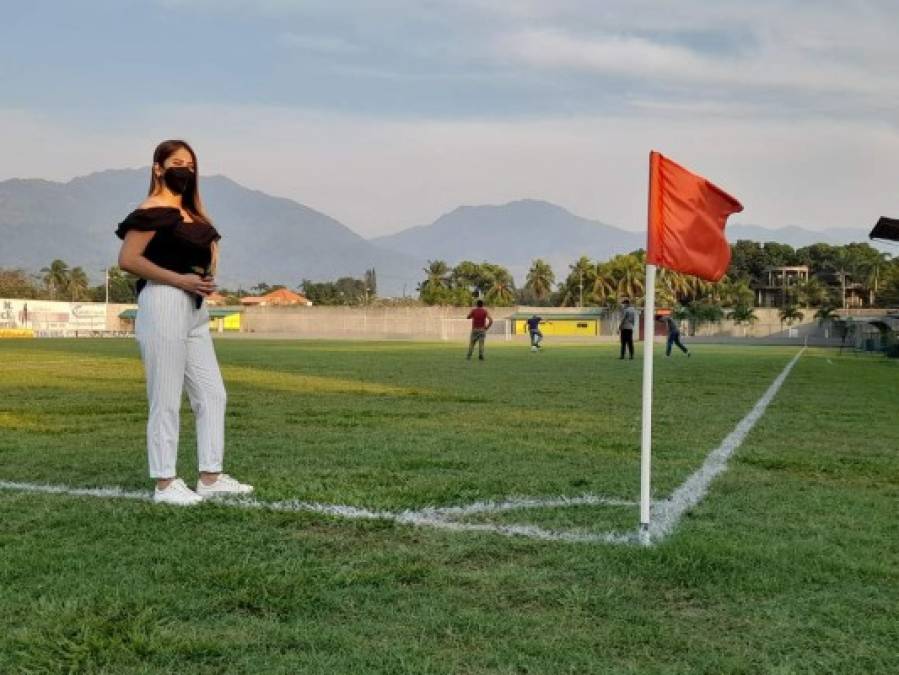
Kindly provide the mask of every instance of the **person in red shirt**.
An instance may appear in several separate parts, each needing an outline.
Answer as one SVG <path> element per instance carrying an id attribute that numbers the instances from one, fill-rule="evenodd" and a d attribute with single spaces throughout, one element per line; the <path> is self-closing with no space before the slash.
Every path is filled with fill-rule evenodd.
<path id="1" fill-rule="evenodd" d="M 466 318 L 472 320 L 472 326 L 468 351 L 467 356 L 467 360 L 471 359 L 475 343 L 477 343 L 479 348 L 479 360 L 484 360 L 484 353 L 485 341 L 487 332 L 494 322 L 489 313 L 483 306 L 484 304 L 482 300 L 478 300 L 476 304 L 477 306 L 470 311 Z"/>

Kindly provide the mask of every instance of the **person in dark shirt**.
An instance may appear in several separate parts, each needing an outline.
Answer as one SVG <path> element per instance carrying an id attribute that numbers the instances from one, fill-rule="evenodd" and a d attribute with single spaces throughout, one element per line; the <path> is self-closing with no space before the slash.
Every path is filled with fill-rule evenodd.
<path id="1" fill-rule="evenodd" d="M 542 318 L 534 314 L 527 321 L 527 325 L 529 333 L 532 351 L 537 351 L 542 347 L 541 343 L 543 339 L 543 335 L 539 328 L 540 324 L 544 322 Z"/>
<path id="2" fill-rule="evenodd" d="M 633 331 L 638 320 L 636 309 L 631 304 L 629 298 L 624 298 L 621 300 L 622 312 L 622 317 L 619 324 L 620 344 L 620 359 L 624 359 L 627 351 L 631 360 L 634 358 L 634 352 Z"/>
<path id="3" fill-rule="evenodd" d="M 484 301 L 479 299 L 476 304 L 476 307 L 471 310 L 466 318 L 471 320 L 472 324 L 468 351 L 466 359 L 470 360 L 472 356 L 474 345 L 478 343 L 479 360 L 484 360 L 485 341 L 487 332 L 494 322 L 489 313 L 484 307 Z"/>
<path id="4" fill-rule="evenodd" d="M 154 153 L 148 198 L 117 227 L 116 234 L 122 241 L 118 266 L 138 276 L 138 309 L 135 330 L 146 374 L 149 405 L 147 436 L 150 476 L 156 480 L 154 502 L 192 506 L 207 497 L 251 493 L 253 488 L 222 473 L 226 393 L 209 331 L 209 315 L 203 299 L 215 290 L 215 273 L 219 236 L 203 208 L 198 186 L 196 154 L 185 141 L 169 140 L 158 145 Z M 186 386 L 196 419 L 199 473 L 196 491 L 190 489 L 176 474 L 182 388 Z"/>
<path id="5" fill-rule="evenodd" d="M 680 332 L 676 321 L 669 315 L 657 315 L 656 320 L 664 323 L 668 332 L 666 348 L 666 356 L 670 356 L 673 345 L 677 345 L 681 351 L 689 357 L 691 352 L 684 346 L 680 340 Z"/>

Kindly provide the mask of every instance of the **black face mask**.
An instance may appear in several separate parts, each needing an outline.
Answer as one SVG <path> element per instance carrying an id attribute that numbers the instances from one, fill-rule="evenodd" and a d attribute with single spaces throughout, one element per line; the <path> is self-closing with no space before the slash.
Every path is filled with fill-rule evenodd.
<path id="1" fill-rule="evenodd" d="M 195 181 L 195 176 L 193 171 L 187 167 L 170 167 L 163 173 L 163 179 L 169 190 L 175 194 L 180 195 L 189 190 L 193 185 Z"/>

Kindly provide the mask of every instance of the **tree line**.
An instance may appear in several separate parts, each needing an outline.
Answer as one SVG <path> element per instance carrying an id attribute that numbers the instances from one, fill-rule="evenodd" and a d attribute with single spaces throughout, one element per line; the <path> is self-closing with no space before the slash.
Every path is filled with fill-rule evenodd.
<path id="1" fill-rule="evenodd" d="M 805 317 L 800 308 L 817 309 L 819 317 L 829 318 L 839 308 L 846 307 L 849 292 L 863 295 L 863 306 L 879 307 L 899 305 L 899 261 L 865 243 L 836 246 L 821 243 L 799 248 L 774 242 L 762 243 L 740 240 L 731 245 L 732 259 L 726 276 L 715 284 L 660 267 L 657 276 L 657 304 L 669 307 L 692 324 L 719 320 L 726 316 L 738 323 L 753 323 L 758 289 L 768 285 L 768 271 L 772 268 L 791 266 L 808 266 L 809 277 L 799 283 L 785 285 L 778 304 L 782 320 L 789 324 Z M 441 260 L 429 260 L 418 288 L 420 300 L 426 304 L 468 305 L 475 296 L 494 306 L 526 305 L 572 307 L 596 306 L 617 309 L 620 299 L 627 297 L 640 303 L 644 295 L 645 251 L 639 250 L 598 262 L 584 256 L 570 264 L 565 277 L 558 281 L 552 267 L 542 259 L 533 260 L 522 287 L 517 287 L 508 269 L 493 263 L 464 261 L 453 267 Z"/>
<path id="2" fill-rule="evenodd" d="M 80 302 L 102 302 L 106 300 L 107 285 L 105 280 L 102 284 L 91 285 L 86 273 L 82 267 L 70 267 L 64 260 L 56 259 L 48 266 L 41 269 L 39 274 L 30 274 L 19 268 L 0 268 L 0 297 L 10 298 L 33 299 Z M 108 272 L 109 301 L 116 303 L 133 303 L 135 296 L 135 286 L 137 278 L 117 267 L 109 267 Z"/>
<path id="3" fill-rule="evenodd" d="M 703 320 L 723 314 L 726 307 L 734 320 L 751 322 L 758 288 L 765 285 L 769 268 L 804 265 L 810 268 L 809 280 L 785 288 L 780 308 L 786 321 L 801 319 L 801 307 L 832 311 L 846 306 L 848 294 L 862 295 L 864 307 L 899 306 L 899 258 L 892 258 L 863 242 L 837 246 L 820 243 L 800 248 L 774 242 L 738 241 L 731 245 L 732 259 L 726 277 L 715 284 L 664 269 L 658 269 L 657 302 Z M 417 290 L 421 304 L 468 306 L 476 297 L 494 306 L 530 305 L 571 307 L 592 306 L 616 309 L 621 298 L 628 297 L 640 303 L 643 296 L 645 253 L 641 250 L 599 261 L 583 256 L 569 265 L 564 278 L 558 280 L 552 266 L 540 258 L 533 261 L 520 288 L 507 268 L 495 263 L 463 261 L 452 267 L 442 260 L 429 261 Z M 101 302 L 106 299 L 106 283 L 91 285 L 84 270 L 57 259 L 34 275 L 19 269 L 0 269 L 0 297 Z M 317 305 L 362 305 L 388 302 L 378 298 L 376 271 L 370 268 L 361 278 L 346 276 L 333 281 L 315 282 L 304 278 L 295 289 Z M 109 267 L 109 302 L 134 303 L 136 277 L 116 267 Z M 241 296 L 262 295 L 286 286 L 261 282 L 251 288 L 219 289 L 227 304 L 238 304 Z"/>
<path id="4" fill-rule="evenodd" d="M 0 268 L 0 297 L 78 302 L 106 302 L 107 284 L 106 279 L 100 284 L 92 285 L 82 267 L 71 267 L 62 259 L 55 259 L 38 274 L 30 274 L 24 270 L 16 268 Z M 375 268 L 364 271 L 363 278 L 343 277 L 334 281 L 314 282 L 305 278 L 295 289 L 315 304 L 326 305 L 360 305 L 369 304 L 377 299 L 377 280 Z M 139 278 L 112 265 L 108 270 L 108 301 L 113 303 L 132 304 L 136 302 L 136 283 Z M 248 289 L 240 287 L 233 289 L 221 288 L 217 291 L 224 297 L 224 304 L 239 305 L 242 297 L 263 295 L 288 286 L 281 284 L 270 284 L 263 281 Z"/>

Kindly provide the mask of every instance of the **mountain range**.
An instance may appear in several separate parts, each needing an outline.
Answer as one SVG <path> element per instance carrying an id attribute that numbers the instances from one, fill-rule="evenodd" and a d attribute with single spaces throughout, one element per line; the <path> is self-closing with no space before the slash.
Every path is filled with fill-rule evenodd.
<path id="1" fill-rule="evenodd" d="M 542 258 L 552 265 L 560 281 L 568 266 L 583 254 L 596 261 L 644 247 L 646 235 L 578 216 L 552 203 L 528 198 L 502 205 L 460 206 L 430 224 L 409 228 L 390 235 L 365 239 L 335 219 L 292 200 L 246 188 L 224 176 L 203 176 L 202 187 L 204 202 L 223 238 L 219 282 L 226 287 L 252 286 L 261 281 L 297 286 L 303 279 L 328 280 L 343 276 L 361 277 L 366 269 L 375 267 L 381 296 L 413 295 L 428 260 L 441 259 L 452 265 L 462 260 L 491 261 L 508 267 L 518 283 L 522 283 L 533 258 Z M 37 179 L 12 179 L 0 182 L 0 267 L 19 267 L 35 272 L 57 257 L 82 268 L 96 280 L 105 266 L 115 263 L 119 243 L 113 233 L 117 223 L 139 204 L 148 184 L 149 169 L 106 170 L 63 183 Z M 812 230 L 800 227 L 775 229 L 736 223 L 726 229 L 729 240 L 776 241 L 798 247 L 818 242 L 836 244 L 867 240 L 866 229 Z"/>
<path id="2" fill-rule="evenodd" d="M 333 218 L 291 200 L 248 189 L 223 176 L 203 176 L 201 186 L 204 203 L 222 237 L 219 284 L 228 287 L 250 287 L 261 281 L 297 287 L 304 278 L 319 280 L 349 276 L 362 277 L 366 268 L 375 268 L 384 291 L 397 294 L 421 272 L 419 259 L 377 247 Z M 72 266 L 81 265 L 90 277 L 96 278 L 107 265 L 115 264 L 120 241 L 113 235 L 117 224 L 145 198 L 149 179 L 149 169 L 103 171 L 63 183 L 29 179 L 16 179 L 0 182 L 0 266 L 37 270 L 59 257 Z"/>

